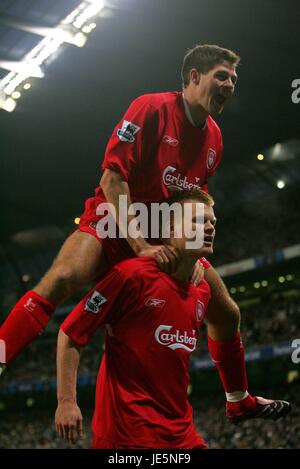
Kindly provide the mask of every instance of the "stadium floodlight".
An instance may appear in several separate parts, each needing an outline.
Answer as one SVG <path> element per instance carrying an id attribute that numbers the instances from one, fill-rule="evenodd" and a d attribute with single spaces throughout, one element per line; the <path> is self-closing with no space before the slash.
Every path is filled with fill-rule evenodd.
<path id="1" fill-rule="evenodd" d="M 14 91 L 11 96 L 12 96 L 13 99 L 19 99 L 21 97 L 21 93 L 18 91 Z"/>
<path id="2" fill-rule="evenodd" d="M 79 47 L 83 47 L 87 39 L 85 35 L 77 32 L 79 31 L 72 25 L 60 24 L 56 27 L 42 27 L 32 23 L 24 20 L 20 21 L 19 19 L 9 15 L 0 15 L 0 21 L 9 26 L 16 29 L 31 33 L 37 35 L 50 38 L 59 39 L 64 42 L 69 43 L 75 45 Z M 92 31 L 88 26 L 88 32 Z"/>
<path id="3" fill-rule="evenodd" d="M 21 74 L 25 74 L 29 77 L 43 78 L 44 75 L 41 69 L 36 63 L 28 61 L 20 61 L 22 62 L 14 61 L 1 61 L 0 59 L 0 68 Z"/>
<path id="4" fill-rule="evenodd" d="M 285 182 L 282 180 L 278 180 L 276 184 L 278 189 L 283 189 L 285 186 Z"/>
<path id="5" fill-rule="evenodd" d="M 89 19 L 98 15 L 103 8 L 105 3 L 103 0 L 85 0 L 74 9 L 62 22 L 62 24 L 71 24 L 79 29 L 83 27 Z"/>
<path id="6" fill-rule="evenodd" d="M 7 97 L 3 90 L 0 87 L 0 109 L 2 109 L 8 112 L 13 112 L 15 108 L 17 103 L 16 102 L 13 98 L 9 97 Z"/>
<path id="7" fill-rule="evenodd" d="M 87 0 L 87 2 L 82 2 L 85 3 L 89 3 L 89 6 L 85 7 L 83 10 L 76 18 L 73 22 L 73 24 L 76 28 L 80 29 L 89 19 L 97 15 L 103 9 L 104 5 L 104 1 L 100 0 Z"/>
<path id="8" fill-rule="evenodd" d="M 87 40 L 87 36 L 81 32 L 79 32 L 75 34 L 73 38 L 73 42 L 72 43 L 78 47 L 84 47 L 84 44 L 85 46 Z"/>
<path id="9" fill-rule="evenodd" d="M 14 99 L 9 97 L 10 98 L 7 98 L 2 106 L 1 105 L 2 109 L 3 109 L 8 112 L 13 112 L 15 109 L 17 103 L 16 102 Z"/>
<path id="10" fill-rule="evenodd" d="M 96 23 L 91 23 L 91 18 L 97 16 L 104 7 L 104 0 L 84 0 L 65 18 L 64 18 L 56 28 L 42 28 L 31 26 L 32 31 L 45 37 L 19 62 L 0 62 L 0 68 L 9 70 L 9 73 L 1 80 L 0 84 L 2 91 L 6 96 L 1 99 L 0 108 L 11 112 L 16 108 L 16 103 L 11 97 L 12 93 L 25 81 L 30 77 L 43 78 L 44 76 L 41 66 L 44 62 L 60 48 L 63 43 L 68 43 L 82 48 L 86 43 L 88 37 L 84 33 L 84 29 L 88 34 L 96 25 Z"/>
<path id="11" fill-rule="evenodd" d="M 22 281 L 25 283 L 29 282 L 31 278 L 29 274 L 24 274 L 22 277 Z"/>
<path id="12" fill-rule="evenodd" d="M 31 28 L 31 32 L 37 34 L 44 36 L 46 38 L 48 38 L 47 43 L 52 42 L 49 39 L 56 40 L 53 44 L 58 44 L 57 49 L 63 42 L 68 43 L 74 45 L 78 47 L 82 47 L 85 45 L 87 38 L 82 32 L 78 32 L 76 29 L 71 27 L 67 25 L 61 25 L 55 28 Z"/>

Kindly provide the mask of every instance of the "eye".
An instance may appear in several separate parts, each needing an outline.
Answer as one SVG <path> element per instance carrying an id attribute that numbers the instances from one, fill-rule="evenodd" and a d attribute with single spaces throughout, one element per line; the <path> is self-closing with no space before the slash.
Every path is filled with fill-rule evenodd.
<path id="1" fill-rule="evenodd" d="M 218 79 L 221 81 L 224 81 L 229 77 L 223 74 L 217 74 L 216 77 Z"/>
<path id="2" fill-rule="evenodd" d="M 230 76 L 226 74 L 221 73 L 223 74 L 218 74 L 217 73 L 216 78 L 221 81 L 226 81 L 229 77 L 230 79 Z M 237 80 L 237 77 L 236 76 L 232 76 L 231 79 L 233 85 L 235 85 Z"/>

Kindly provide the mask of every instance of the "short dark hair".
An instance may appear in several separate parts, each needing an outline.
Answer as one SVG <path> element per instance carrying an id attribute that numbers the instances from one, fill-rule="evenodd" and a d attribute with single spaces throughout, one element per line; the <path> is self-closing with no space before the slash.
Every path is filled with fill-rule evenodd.
<path id="1" fill-rule="evenodd" d="M 180 202 L 178 203 L 184 202 L 191 199 L 196 200 L 208 206 L 212 207 L 214 204 L 214 200 L 212 196 L 210 194 L 199 188 L 200 189 L 186 190 L 177 190 L 173 191 L 169 197 L 163 202 L 165 202 L 169 205 L 172 205 L 173 203 Z"/>
<path id="2" fill-rule="evenodd" d="M 193 49 L 189 49 L 186 54 L 184 58 L 181 72 L 182 84 L 184 89 L 189 83 L 190 79 L 189 76 L 190 70 L 194 68 L 198 70 L 201 73 L 205 74 L 214 67 L 224 61 L 227 61 L 233 65 L 237 67 L 240 61 L 240 57 L 234 52 L 228 49 L 222 48 L 216 45 L 211 45 L 205 44 L 203 45 L 196 45 Z"/>
<path id="3" fill-rule="evenodd" d="M 200 189 L 195 189 L 191 190 L 184 191 L 178 190 L 173 191 L 169 197 L 166 200 L 162 201 L 170 206 L 175 203 L 183 204 L 187 201 L 194 200 L 204 204 L 210 207 L 213 207 L 214 201 L 211 195 Z M 164 221 L 162 212 L 160 212 L 159 225 L 160 238 L 162 241 L 162 236 Z"/>

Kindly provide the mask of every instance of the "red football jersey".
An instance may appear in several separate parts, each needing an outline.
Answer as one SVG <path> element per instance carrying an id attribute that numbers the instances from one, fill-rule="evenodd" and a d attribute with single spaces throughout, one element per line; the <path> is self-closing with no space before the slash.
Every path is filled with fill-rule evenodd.
<path id="1" fill-rule="evenodd" d="M 187 397 L 189 378 L 188 368 L 190 355 L 195 350 L 198 337 L 198 331 L 203 321 L 210 296 L 210 287 L 204 279 L 198 288 L 188 282 L 181 282 L 160 271 L 155 261 L 150 258 L 133 258 L 116 265 L 76 307 L 60 327 L 77 344 L 84 345 L 88 342 L 94 331 L 101 325 L 106 325 L 106 346 L 97 381 L 95 410 L 93 420 L 93 434 L 117 448 L 126 445 L 149 448 L 191 448 L 205 444 L 197 433 L 193 422 L 192 409 Z"/>
<path id="2" fill-rule="evenodd" d="M 132 201 L 145 203 L 160 202 L 166 199 L 172 190 L 200 188 L 207 190 L 207 179 L 214 174 L 221 160 L 223 146 L 221 133 L 218 126 L 209 115 L 204 128 L 194 127 L 188 119 L 185 112 L 182 92 L 166 92 L 168 93 L 150 94 L 139 97 L 130 105 L 123 118 L 116 127 L 108 143 L 102 169 L 108 168 L 121 173 L 128 183 Z M 97 223 L 102 216 L 97 214 L 97 206 L 106 200 L 102 190 L 99 186 L 95 192 L 95 196 L 86 200 L 85 211 L 81 217 L 79 229 L 97 237 L 96 230 Z M 100 239 L 110 265 L 135 255 L 132 250 L 124 239 L 105 238 Z M 210 266 L 210 262 L 204 261 L 206 267 Z"/>
<path id="3" fill-rule="evenodd" d="M 165 92 L 167 93 L 149 94 L 139 97 L 130 105 L 123 118 L 116 127 L 108 143 L 102 167 L 103 171 L 107 168 L 120 172 L 128 183 L 132 200 L 142 202 L 154 202 L 161 201 L 168 197 L 170 189 L 179 189 L 206 188 L 207 180 L 216 170 L 220 162 L 223 148 L 221 132 L 215 121 L 208 115 L 205 128 L 194 127 L 187 118 L 184 106 L 182 92 Z M 101 188 L 97 188 L 96 195 L 103 196 Z"/>

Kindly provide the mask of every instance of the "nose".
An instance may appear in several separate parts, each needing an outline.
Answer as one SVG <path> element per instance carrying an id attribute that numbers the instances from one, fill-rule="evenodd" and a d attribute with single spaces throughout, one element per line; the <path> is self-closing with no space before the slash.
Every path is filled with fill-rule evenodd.
<path id="1" fill-rule="evenodd" d="M 213 224 L 208 220 L 205 224 L 205 234 L 212 236 L 214 234 L 215 230 L 215 228 Z"/>
<path id="2" fill-rule="evenodd" d="M 234 90 L 235 86 L 235 84 L 232 79 L 233 78 L 229 77 L 228 78 L 223 84 L 224 89 L 229 90 L 231 93 L 232 94 Z"/>

